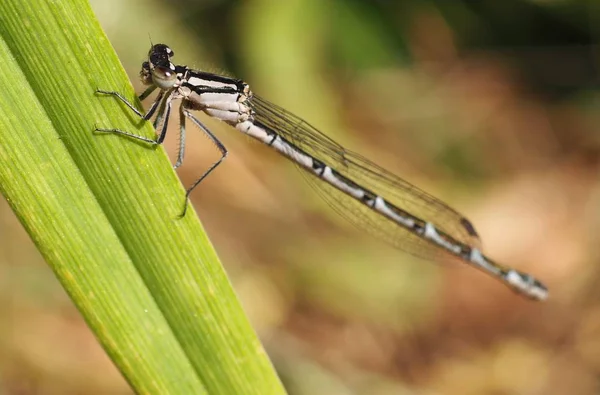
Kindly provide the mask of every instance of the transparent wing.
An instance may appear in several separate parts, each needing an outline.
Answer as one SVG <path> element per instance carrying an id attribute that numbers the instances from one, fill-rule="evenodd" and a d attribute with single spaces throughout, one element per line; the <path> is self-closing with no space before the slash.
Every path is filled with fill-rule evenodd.
<path id="1" fill-rule="evenodd" d="M 436 227 L 462 243 L 477 247 L 480 243 L 477 233 L 471 222 L 443 202 L 360 155 L 346 149 L 313 127 L 305 121 L 282 108 L 254 95 L 252 102 L 256 122 L 278 134 L 306 153 L 321 161 L 362 187 L 382 197 L 394 205 L 425 221 L 433 223 Z M 338 213 L 356 226 L 372 234 L 413 255 L 428 258 L 437 255 L 439 251 L 428 242 L 374 211 L 368 207 L 316 177 L 310 175 L 305 178 L 324 200 Z"/>

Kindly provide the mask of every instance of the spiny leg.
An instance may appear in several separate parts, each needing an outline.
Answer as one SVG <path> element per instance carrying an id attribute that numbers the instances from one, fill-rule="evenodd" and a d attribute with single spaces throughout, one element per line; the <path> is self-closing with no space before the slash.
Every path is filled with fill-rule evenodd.
<path id="1" fill-rule="evenodd" d="M 99 93 L 111 95 L 116 97 L 126 105 L 141 118 L 146 121 L 150 119 L 158 109 L 157 117 L 154 123 L 155 130 L 157 128 L 158 124 L 164 117 L 164 121 L 159 134 L 157 138 L 153 139 L 137 135 L 133 133 L 114 128 L 95 128 L 96 132 L 119 134 L 154 145 L 161 144 L 164 140 L 166 134 L 168 122 L 168 116 L 170 113 L 171 107 L 171 103 L 174 92 L 172 92 L 165 96 L 165 92 L 161 90 L 159 94 L 147 113 L 143 114 L 138 110 L 125 98 L 120 93 L 113 91 L 106 91 L 97 89 L 98 94 Z M 155 87 L 150 87 L 139 96 L 140 100 L 145 98 L 157 88 Z"/>
<path id="2" fill-rule="evenodd" d="M 179 113 L 180 117 L 180 128 L 179 143 L 178 154 L 176 162 L 174 166 L 175 170 L 183 164 L 185 147 L 185 117 L 186 117 L 185 110 L 183 103 L 181 104 Z"/>
<path id="3" fill-rule="evenodd" d="M 164 116 L 164 120 L 161 127 L 160 131 L 156 140 L 156 144 L 162 144 L 166 136 L 168 124 L 171 112 L 172 103 L 173 97 L 173 93 L 165 98 L 164 102 L 164 108 L 160 111 L 154 126 L 157 131 L 158 122 L 159 118 Z"/>
<path id="4" fill-rule="evenodd" d="M 202 174 L 186 191 L 184 209 L 180 216 L 180 217 L 184 217 L 187 210 L 189 197 L 192 191 L 227 157 L 228 153 L 227 149 L 209 129 L 205 126 L 186 109 L 182 106 L 181 113 L 188 118 L 205 133 L 205 134 L 221 152 L 221 158 L 211 165 L 209 169 Z M 184 136 L 185 133 L 185 119 L 182 118 L 181 127 Z"/>
<path id="5" fill-rule="evenodd" d="M 155 102 L 157 111 L 157 114 L 154 120 L 153 125 L 154 129 L 158 131 L 158 125 L 162 122 L 167 104 L 167 100 L 162 98 L 160 100 L 156 100 Z"/>
<path id="6" fill-rule="evenodd" d="M 161 90 L 157 98 L 149 110 L 146 114 L 142 114 L 136 107 L 123 96 L 119 92 L 113 91 L 107 91 L 99 89 L 96 89 L 96 93 L 104 94 L 113 96 L 117 98 L 122 102 L 141 118 L 145 120 L 150 119 L 156 110 L 158 104 L 162 98 L 164 91 Z M 138 98 L 141 101 L 148 97 L 157 87 L 153 85 L 144 91 Z"/>

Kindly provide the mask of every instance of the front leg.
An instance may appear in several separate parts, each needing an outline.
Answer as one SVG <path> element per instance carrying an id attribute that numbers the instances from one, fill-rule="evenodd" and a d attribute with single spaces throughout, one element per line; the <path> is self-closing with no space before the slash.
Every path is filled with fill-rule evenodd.
<path id="1" fill-rule="evenodd" d="M 118 92 L 112 91 L 106 91 L 98 89 L 95 92 L 102 94 L 110 95 L 116 97 L 144 121 L 149 120 L 155 113 L 158 108 L 157 122 L 165 116 L 165 120 L 162 126 L 161 131 L 156 139 L 152 139 L 141 136 L 115 128 L 101 128 L 95 127 L 95 132 L 110 133 L 117 134 L 125 136 L 148 143 L 155 145 L 161 144 L 164 140 L 167 128 L 169 113 L 170 115 L 172 97 L 174 93 L 174 91 L 169 94 L 166 101 L 164 100 L 165 93 L 162 89 L 146 114 L 142 113 L 130 102 Z M 156 86 L 151 86 L 139 96 L 140 100 L 144 99 L 156 89 Z M 165 101 L 167 105 L 160 105 Z"/>
<path id="2" fill-rule="evenodd" d="M 109 95 L 116 97 L 141 118 L 144 120 L 150 119 L 156 110 L 158 104 L 164 93 L 162 90 L 159 95 L 149 110 L 146 114 L 142 114 L 136 107 L 123 96 L 119 92 L 113 91 L 107 91 L 99 89 L 96 89 L 96 93 L 102 94 Z M 142 101 L 150 95 L 157 87 L 153 85 L 147 89 L 139 96 L 139 100 Z"/>

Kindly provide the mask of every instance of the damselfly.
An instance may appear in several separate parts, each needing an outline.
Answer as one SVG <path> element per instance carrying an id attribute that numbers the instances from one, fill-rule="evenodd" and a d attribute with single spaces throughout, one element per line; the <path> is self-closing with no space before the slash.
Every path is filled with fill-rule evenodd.
<path id="1" fill-rule="evenodd" d="M 175 168 L 179 167 L 184 160 L 186 118 L 200 128 L 212 141 L 221 153 L 221 158 L 212 165 L 186 190 L 184 216 L 189 195 L 203 179 L 215 169 L 227 156 L 227 149 L 207 127 L 189 111 L 199 110 L 234 127 L 238 130 L 271 147 L 309 173 L 322 197 L 339 213 L 355 225 L 414 255 L 429 259 L 439 252 L 447 253 L 501 281 L 517 292 L 536 300 L 545 300 L 548 295 L 547 288 L 531 275 L 498 264 L 484 256 L 478 247 L 479 238 L 471 222 L 441 201 L 357 154 L 346 149 L 298 117 L 252 93 L 248 84 L 240 80 L 196 70 L 170 62 L 174 52 L 163 43 L 151 46 L 147 61 L 143 63 L 140 74 L 143 84 L 150 86 L 138 97 L 142 101 L 158 88 L 159 93 L 147 113 L 143 114 L 118 92 L 98 90 L 98 93 L 112 95 L 119 99 L 144 120 L 149 120 L 156 114 L 154 125 L 157 132 L 157 139 L 150 139 L 121 130 L 96 128 L 96 132 L 106 132 L 120 134 L 152 144 L 161 144 L 165 139 L 173 101 L 180 100 L 180 144 Z"/>

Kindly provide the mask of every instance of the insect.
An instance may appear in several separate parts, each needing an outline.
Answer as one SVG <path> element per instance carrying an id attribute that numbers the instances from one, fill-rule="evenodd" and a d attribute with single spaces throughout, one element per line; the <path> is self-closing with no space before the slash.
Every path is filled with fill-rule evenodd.
<path id="1" fill-rule="evenodd" d="M 222 155 L 186 191 L 183 216 L 186 212 L 189 195 L 227 156 L 227 149 L 218 139 L 191 111 L 201 111 L 232 126 L 239 131 L 262 142 L 295 163 L 309 174 L 320 194 L 332 208 L 355 225 L 405 251 L 417 256 L 429 258 L 440 252 L 447 253 L 499 280 L 517 292 L 535 300 L 545 300 L 549 294 L 547 288 L 533 276 L 499 264 L 484 256 L 478 247 L 479 236 L 470 221 L 441 201 L 358 154 L 346 149 L 300 118 L 252 93 L 248 84 L 241 80 L 196 70 L 170 62 L 175 53 L 165 44 L 151 45 L 147 61 L 143 62 L 140 74 L 142 82 L 149 87 L 138 97 L 142 101 L 158 88 L 159 93 L 148 111 L 144 115 L 121 94 L 113 91 L 97 90 L 100 94 L 111 95 L 119 99 L 144 120 L 149 120 L 156 114 L 154 125 L 158 136 L 153 140 L 118 129 L 96 128 L 96 131 L 122 135 L 156 145 L 164 142 L 174 100 L 182 101 L 179 109 L 181 138 L 175 168 L 179 167 L 184 159 L 186 120 L 191 120 L 216 146 Z"/>

